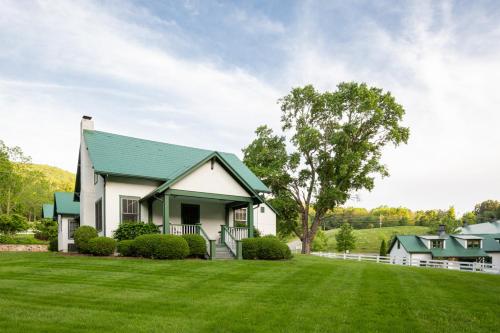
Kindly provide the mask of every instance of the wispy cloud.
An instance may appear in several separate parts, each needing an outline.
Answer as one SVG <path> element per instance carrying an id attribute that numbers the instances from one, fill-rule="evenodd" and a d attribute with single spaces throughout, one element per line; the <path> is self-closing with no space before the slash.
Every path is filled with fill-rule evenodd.
<path id="1" fill-rule="evenodd" d="M 244 30 L 251 33 L 258 33 L 281 34 L 286 31 L 285 27 L 282 22 L 270 19 L 270 18 L 261 14 L 249 13 L 242 9 L 237 9 L 228 17 L 238 23 L 241 27 Z"/>
<path id="2" fill-rule="evenodd" d="M 294 86 L 311 83 L 321 89 L 334 89 L 339 81 L 362 81 L 390 90 L 407 110 L 406 122 L 412 130 L 410 145 L 388 150 L 384 158 L 391 171 L 391 177 L 378 182 L 373 193 L 361 193 L 358 205 L 375 206 L 383 203 L 421 208 L 442 207 L 454 204 L 461 210 L 471 209 L 474 203 L 487 198 L 500 198 L 499 157 L 493 151 L 500 141 L 494 130 L 500 116 L 495 107 L 500 104 L 496 86 L 500 78 L 500 25 L 498 18 L 500 7 L 497 3 L 427 2 L 420 1 L 399 3 L 389 2 L 298 2 L 280 6 L 270 3 L 252 6 L 247 4 L 194 2 L 141 4 L 125 1 L 7 1 L 0 7 L 0 139 L 23 147 L 36 161 L 61 166 L 69 170 L 75 169 L 79 119 L 83 113 L 93 115 L 99 129 L 176 143 L 237 152 L 252 139 L 254 129 L 263 122 L 279 129 L 279 111 L 276 100 Z"/>
<path id="3" fill-rule="evenodd" d="M 96 100 L 95 91 L 121 89 L 124 93 L 142 97 L 143 101 L 137 105 L 108 104 L 102 99 L 98 108 L 83 111 L 97 116 L 97 126 L 116 128 L 119 132 L 128 131 L 137 135 L 195 145 L 212 145 L 216 148 L 238 151 L 245 142 L 243 138 L 238 142 L 227 143 L 219 139 L 225 131 L 244 133 L 247 137 L 259 123 L 267 119 L 268 108 L 279 96 L 275 89 L 241 69 L 221 69 L 206 59 L 186 60 L 170 52 L 168 48 L 161 48 L 147 42 L 154 40 L 156 32 L 118 19 L 111 10 L 104 11 L 100 6 L 91 3 L 55 2 L 50 1 L 29 9 L 21 7 L 24 3 L 13 2 L 5 6 L 8 13 L 0 22 L 0 28 L 7 39 L 17 38 L 19 47 L 11 56 L 26 59 L 26 54 L 32 54 L 29 60 L 40 68 L 40 75 L 50 75 L 53 81 L 46 87 L 59 88 L 65 85 L 65 76 L 69 75 L 77 81 L 89 81 L 88 86 L 81 88 L 78 101 L 89 97 Z M 59 93 L 51 92 L 63 105 L 62 109 L 70 109 L 79 114 L 82 106 L 66 100 Z M 147 116 L 148 110 L 159 104 L 166 106 L 155 111 L 156 122 L 135 122 L 138 116 Z M 9 95 L 0 106 L 5 109 L 11 109 L 21 97 Z M 38 107 L 43 108 L 39 100 L 33 100 L 30 110 L 34 112 Z M 22 95 L 23 103 L 29 104 L 33 95 Z M 170 113 L 172 109 L 188 111 L 190 115 Z M 19 86 L 19 82 L 10 82 L 10 87 Z M 75 163 L 64 162 L 64 166 L 68 168 Z M 71 138 L 78 141 L 77 132 Z M 181 127 L 189 132 L 180 133 Z M 25 85 L 37 85 L 33 81 Z M 183 126 L 172 126 L 176 122 Z M 69 147 L 63 154 L 70 153 Z M 144 101 L 150 95 L 152 100 Z M 159 132 L 158 127 L 165 129 Z M 154 131 L 148 129 L 154 126 Z M 143 110 L 135 113 L 131 111 Z"/>
<path id="4" fill-rule="evenodd" d="M 374 21 L 360 22 L 358 30 L 354 31 L 351 43 L 337 46 L 324 35 L 319 34 L 321 27 L 313 25 L 319 12 L 314 12 L 302 22 L 309 34 L 313 31 L 322 37 L 315 40 L 301 34 L 295 44 L 300 46 L 291 53 L 289 67 L 290 85 L 296 85 L 311 82 L 324 89 L 331 89 L 340 81 L 362 81 L 391 90 L 407 111 L 406 123 L 410 126 L 412 133 L 409 145 L 394 151 L 389 149 L 385 159 L 392 172 L 392 177 L 379 181 L 373 193 L 361 193 L 361 204 L 371 206 L 383 204 L 406 205 L 411 202 L 414 206 L 422 208 L 443 207 L 454 204 L 462 210 L 472 209 L 472 202 L 491 197 L 500 197 L 500 190 L 492 184 L 500 184 L 500 175 L 495 171 L 500 165 L 500 159 L 491 151 L 491 145 L 500 145 L 500 139 L 492 129 L 492 124 L 500 119 L 494 106 L 500 104 L 500 96 L 496 92 L 496 84 L 500 79 L 500 45 L 495 45 L 482 52 L 474 52 L 469 42 L 480 45 L 498 37 L 499 22 L 489 20 L 483 11 L 473 13 L 483 22 L 485 29 L 479 34 L 469 32 L 466 23 L 471 17 L 455 16 L 453 7 L 448 2 L 441 5 L 423 5 L 419 2 L 403 15 L 401 30 L 392 30 Z"/>

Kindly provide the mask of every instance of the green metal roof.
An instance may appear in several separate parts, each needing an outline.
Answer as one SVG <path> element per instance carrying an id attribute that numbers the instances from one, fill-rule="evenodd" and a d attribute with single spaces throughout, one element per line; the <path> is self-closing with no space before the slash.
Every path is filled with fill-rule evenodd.
<path id="1" fill-rule="evenodd" d="M 483 241 L 483 250 L 486 252 L 500 252 L 500 242 L 496 239 L 500 239 L 500 233 L 496 233 L 498 234 L 476 234 L 475 236 L 481 237 L 483 238 L 482 243 Z"/>
<path id="2" fill-rule="evenodd" d="M 432 249 L 428 249 L 420 239 L 421 236 L 411 235 L 404 235 L 396 236 L 395 240 L 390 246 L 389 251 L 391 250 L 397 239 L 408 253 L 431 253 L 433 257 L 484 257 L 489 255 L 485 252 L 500 252 L 500 244 L 495 238 L 500 238 L 500 234 L 479 234 L 473 236 L 482 237 L 483 239 L 483 249 L 471 248 L 465 248 L 455 239 L 454 235 L 450 235 L 451 237 L 446 238 L 445 249 L 436 248 Z"/>
<path id="3" fill-rule="evenodd" d="M 485 257 L 489 255 L 482 249 L 476 248 L 465 248 L 453 237 L 451 237 L 446 240 L 445 249 L 435 248 L 431 250 L 433 257 Z"/>
<path id="4" fill-rule="evenodd" d="M 55 215 L 63 214 L 72 215 L 80 215 L 80 203 L 74 201 L 74 192 L 54 192 L 54 209 Z"/>
<path id="5" fill-rule="evenodd" d="M 42 209 L 42 217 L 45 218 L 53 218 L 54 214 L 54 205 L 52 204 L 43 204 Z"/>
<path id="6" fill-rule="evenodd" d="M 414 235 L 400 235 L 402 236 L 397 236 L 396 239 L 400 241 L 401 245 L 405 248 L 406 251 L 410 253 L 429 253 L 432 251 L 427 248 L 426 247 L 418 237 Z M 394 243 L 390 245 L 390 249 L 391 249 Z"/>
<path id="7" fill-rule="evenodd" d="M 120 175 L 154 179 L 166 181 L 173 180 L 216 151 L 207 150 L 165 143 L 136 138 L 93 130 L 84 130 L 84 137 L 95 172 L 103 174 Z M 218 154 L 255 192 L 270 192 L 269 188 L 258 179 L 248 167 L 234 154 L 219 152 Z"/>

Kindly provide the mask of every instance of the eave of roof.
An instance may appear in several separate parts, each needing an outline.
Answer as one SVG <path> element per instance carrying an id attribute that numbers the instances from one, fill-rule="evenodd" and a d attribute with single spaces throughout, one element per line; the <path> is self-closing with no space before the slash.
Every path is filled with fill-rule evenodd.
<path id="1" fill-rule="evenodd" d="M 53 218 L 54 214 L 54 205 L 52 204 L 43 204 L 42 209 L 42 214 L 43 218 Z"/>
<path id="2" fill-rule="evenodd" d="M 62 215 L 80 215 L 80 203 L 75 201 L 74 200 L 74 192 L 54 192 L 54 216 L 61 214 Z"/>

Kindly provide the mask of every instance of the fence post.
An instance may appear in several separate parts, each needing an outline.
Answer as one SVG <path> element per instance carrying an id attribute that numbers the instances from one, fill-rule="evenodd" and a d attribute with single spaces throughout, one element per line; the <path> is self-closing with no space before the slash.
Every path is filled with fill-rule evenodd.
<path id="1" fill-rule="evenodd" d="M 216 255 L 216 241 L 214 240 L 209 240 L 210 252 L 210 260 L 214 260 Z"/>
<path id="2" fill-rule="evenodd" d="M 344 252 L 343 257 L 344 261 L 346 258 L 346 253 Z"/>
<path id="3" fill-rule="evenodd" d="M 475 272 L 476 270 L 476 262 L 473 262 L 472 265 L 472 271 Z"/>
<path id="4" fill-rule="evenodd" d="M 378 254 L 377 257 L 376 261 L 378 264 L 380 260 L 380 256 Z"/>
<path id="5" fill-rule="evenodd" d="M 361 261 L 361 255 L 358 255 L 358 261 Z"/>
<path id="6" fill-rule="evenodd" d="M 224 233 L 225 229 L 224 231 L 225 227 L 225 225 L 221 225 L 221 234 L 220 238 L 221 240 L 221 244 L 225 244 L 225 231 Z"/>
<path id="7" fill-rule="evenodd" d="M 242 256 L 242 241 L 240 240 L 236 240 L 236 259 L 240 260 L 243 259 Z"/>

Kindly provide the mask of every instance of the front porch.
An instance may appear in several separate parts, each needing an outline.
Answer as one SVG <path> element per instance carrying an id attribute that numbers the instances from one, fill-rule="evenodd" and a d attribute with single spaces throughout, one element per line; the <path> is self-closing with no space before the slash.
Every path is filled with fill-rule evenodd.
<path id="1" fill-rule="evenodd" d="M 207 246 L 207 256 L 212 259 L 216 257 L 216 250 L 220 250 L 221 246 L 225 246 L 234 258 L 241 258 L 241 239 L 253 237 L 254 226 L 253 205 L 253 199 L 249 197 L 170 189 L 159 196 L 147 198 L 140 204 L 147 207 L 149 221 L 158 225 L 162 233 L 178 235 L 191 234 L 199 234 L 205 239 Z M 244 221 L 238 220 L 235 225 L 235 211 L 244 211 L 246 215 Z"/>

